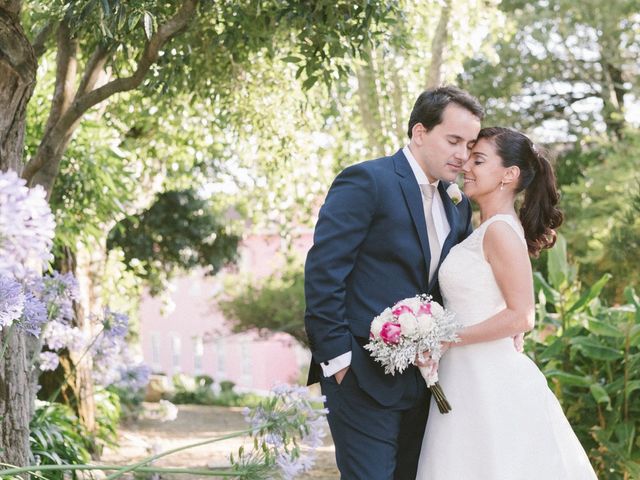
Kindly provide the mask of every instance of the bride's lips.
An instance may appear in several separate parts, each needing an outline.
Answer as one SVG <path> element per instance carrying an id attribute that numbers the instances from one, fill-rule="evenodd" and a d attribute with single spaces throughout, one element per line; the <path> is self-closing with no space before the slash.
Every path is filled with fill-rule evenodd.
<path id="1" fill-rule="evenodd" d="M 475 182 L 475 179 L 466 177 L 464 177 L 464 183 L 465 185 L 469 183 Z"/>

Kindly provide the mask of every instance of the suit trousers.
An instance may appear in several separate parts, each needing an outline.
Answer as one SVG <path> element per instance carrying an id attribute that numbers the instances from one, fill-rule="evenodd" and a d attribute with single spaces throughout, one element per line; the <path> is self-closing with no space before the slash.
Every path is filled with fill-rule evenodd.
<path id="1" fill-rule="evenodd" d="M 348 370 L 341 383 L 337 383 L 334 376 L 321 379 L 322 392 L 326 397 L 326 406 L 329 411 L 328 420 L 336 451 L 336 461 L 343 480 L 414 480 L 416 475 L 419 455 L 429 409 L 430 394 L 417 368 L 410 367 L 415 371 L 416 381 L 411 383 L 398 403 L 390 407 L 381 405 L 359 387 L 356 375 L 352 369 Z"/>

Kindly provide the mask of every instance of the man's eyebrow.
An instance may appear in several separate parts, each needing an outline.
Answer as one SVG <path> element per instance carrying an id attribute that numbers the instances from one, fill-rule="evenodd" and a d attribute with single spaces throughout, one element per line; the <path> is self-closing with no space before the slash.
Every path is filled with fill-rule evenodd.
<path id="1" fill-rule="evenodd" d="M 457 140 L 464 140 L 464 138 L 456 134 L 447 134 L 447 137 L 453 138 Z"/>

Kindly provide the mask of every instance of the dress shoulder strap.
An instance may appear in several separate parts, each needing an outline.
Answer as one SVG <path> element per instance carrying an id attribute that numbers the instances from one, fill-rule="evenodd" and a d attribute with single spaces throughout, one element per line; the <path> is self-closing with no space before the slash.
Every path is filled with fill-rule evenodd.
<path id="1" fill-rule="evenodd" d="M 516 233 L 526 247 L 527 243 L 524 235 L 524 231 L 522 226 L 519 221 L 511 215 L 505 214 L 498 214 L 491 217 L 484 222 L 479 226 L 477 230 L 481 230 L 480 235 L 480 247 L 482 250 L 482 240 L 487 229 L 490 225 L 496 222 L 500 221 L 509 225 Z"/>

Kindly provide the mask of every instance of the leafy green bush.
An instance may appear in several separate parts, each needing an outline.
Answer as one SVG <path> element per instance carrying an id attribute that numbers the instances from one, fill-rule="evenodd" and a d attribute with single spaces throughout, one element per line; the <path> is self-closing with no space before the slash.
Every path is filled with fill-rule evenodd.
<path id="1" fill-rule="evenodd" d="M 640 284 L 640 270 L 636 266 L 640 257 L 640 247 L 637 242 L 640 235 L 640 221 L 637 216 L 640 211 L 640 178 L 637 167 L 637 159 L 640 155 L 640 133 L 629 131 L 621 141 L 604 144 L 593 148 L 591 154 L 583 153 L 584 162 L 590 164 L 574 182 L 561 187 L 562 194 L 561 205 L 566 217 L 561 232 L 566 236 L 572 257 L 580 266 L 581 276 L 586 283 L 593 284 L 607 271 L 617 275 L 605 286 L 605 294 L 618 302 L 624 302 L 624 290 L 627 284 Z M 565 158 L 558 158 L 557 166 L 562 166 Z M 592 158 L 595 154 L 598 160 L 594 162 Z"/>
<path id="2" fill-rule="evenodd" d="M 212 377 L 202 376 L 197 376 L 193 378 L 183 374 L 178 374 L 173 376 L 173 381 L 175 392 L 170 400 L 175 404 L 191 404 L 225 406 L 255 406 L 263 399 L 257 395 L 245 393 L 238 393 L 234 390 L 235 384 L 230 381 L 220 381 L 218 389 L 214 389 L 214 383 Z"/>
<path id="3" fill-rule="evenodd" d="M 528 337 L 526 349 L 546 375 L 550 386 L 560 401 L 569 420 L 586 450 L 601 480 L 640 478 L 640 438 L 637 433 L 640 426 L 640 300 L 631 286 L 625 289 L 626 305 L 610 307 L 600 298 L 603 288 L 611 276 L 606 273 L 584 293 L 577 276 L 577 268 L 567 263 L 565 239 L 559 236 L 557 244 L 547 257 L 548 279 L 536 272 L 536 290 L 538 298 L 538 326 Z"/>
<path id="4" fill-rule="evenodd" d="M 86 464 L 90 459 L 89 451 L 92 445 L 90 437 L 69 406 L 58 403 L 43 402 L 39 401 L 30 428 L 30 440 L 32 451 L 38 465 Z M 64 480 L 64 472 L 48 472 L 46 477 L 50 480 Z M 74 472 L 73 478 L 77 478 Z"/>
<path id="5" fill-rule="evenodd" d="M 116 444 L 118 432 L 118 428 L 122 415 L 121 400 L 116 392 L 100 387 L 96 387 L 95 397 L 96 409 L 96 437 L 99 441 L 95 444 L 101 449 L 103 444 L 112 445 Z"/>
<path id="6" fill-rule="evenodd" d="M 262 280 L 257 284 L 250 281 L 238 282 L 235 288 L 226 289 L 226 293 L 230 291 L 229 298 L 219 301 L 219 305 L 226 318 L 230 319 L 234 324 L 234 331 L 239 332 L 250 330 L 255 330 L 259 333 L 267 335 L 276 332 L 284 332 L 290 334 L 303 345 L 307 345 L 308 341 L 304 326 L 304 313 L 305 309 L 304 290 L 304 274 L 302 264 L 289 263 L 282 273 L 277 273 Z"/>

